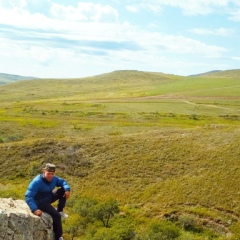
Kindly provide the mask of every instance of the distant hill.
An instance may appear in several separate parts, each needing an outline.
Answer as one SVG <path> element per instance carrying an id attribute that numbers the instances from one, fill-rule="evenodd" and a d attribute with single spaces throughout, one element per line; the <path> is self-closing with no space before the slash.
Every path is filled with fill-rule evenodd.
<path id="1" fill-rule="evenodd" d="M 204 73 L 193 75 L 190 76 L 192 77 L 203 77 L 220 78 L 240 78 L 240 69 L 234 69 L 230 70 L 215 70 Z"/>
<path id="2" fill-rule="evenodd" d="M 164 85 L 174 82 L 182 78 L 183 77 L 160 73 L 156 73 L 136 71 L 116 71 L 99 75 L 84 78 L 64 79 L 40 79 L 16 81 L 9 84 L 3 84 L 0 88 L 1 93 L 0 96 L 0 101 L 21 101 L 37 99 L 62 99 L 69 98 L 94 99 L 99 98 L 97 99 L 136 97 L 143 96 L 156 95 L 156 90 Z"/>
<path id="3" fill-rule="evenodd" d="M 220 70 L 211 70 L 213 71 L 205 72 L 203 73 L 190 75 L 190 77 L 195 77 L 196 76 L 197 77 L 202 76 L 206 76 L 210 74 L 214 74 L 219 72 L 223 72 Z"/>
<path id="4" fill-rule="evenodd" d="M 110 80 L 111 81 L 127 80 L 128 81 L 138 81 L 140 78 L 141 80 L 148 79 L 154 80 L 161 78 L 161 80 L 168 80 L 181 78 L 183 76 L 180 76 L 172 74 L 167 74 L 160 72 L 148 72 L 133 70 L 118 70 L 111 72 L 93 76 L 91 76 L 83 78 L 78 78 L 70 79 L 72 78 L 59 79 L 55 78 L 51 80 L 86 80 L 94 82 L 99 84 L 99 80 L 100 81 L 104 80 L 106 82 Z M 203 73 L 196 74 L 188 76 L 188 77 L 221 78 L 240 78 L 240 69 L 234 69 L 232 70 L 215 70 Z M 39 78 L 34 77 L 30 76 L 24 76 L 16 75 L 12 74 L 0 73 L 0 85 L 12 83 L 22 80 L 28 80 L 41 79 Z M 47 80 L 46 78 L 41 80 Z"/>
<path id="5" fill-rule="evenodd" d="M 17 81 L 22 80 L 26 80 L 35 79 L 35 77 L 27 76 L 22 76 L 10 74 L 2 73 L 0 73 L 0 85 L 3 84 L 11 83 Z"/>
<path id="6" fill-rule="evenodd" d="M 0 85 L 0 102 L 25 101 L 44 99 L 50 101 L 56 100 L 67 101 L 72 100 L 76 101 L 85 100 L 98 100 L 102 99 L 107 100 L 120 100 L 131 98 L 136 98 L 161 97 L 179 99 L 177 98 L 199 97 L 206 96 L 207 91 L 207 96 L 216 97 L 235 97 L 239 96 L 239 77 L 226 78 L 225 70 L 220 72 L 220 77 L 204 77 L 206 76 L 194 77 L 179 76 L 167 74 L 151 72 L 133 71 L 125 70 L 127 71 L 116 71 L 95 76 L 83 78 L 67 79 L 40 79 L 16 81 L 9 84 Z M 166 111 L 172 111 L 170 109 Z"/>

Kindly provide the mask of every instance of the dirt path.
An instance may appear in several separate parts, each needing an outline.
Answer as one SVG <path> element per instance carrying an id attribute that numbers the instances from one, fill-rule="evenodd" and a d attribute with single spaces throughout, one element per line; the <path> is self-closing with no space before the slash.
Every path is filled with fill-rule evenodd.
<path id="1" fill-rule="evenodd" d="M 216 108 L 223 109 L 227 110 L 240 111 L 240 110 L 232 108 L 219 106 L 212 104 L 197 104 L 188 100 L 181 100 L 184 102 L 188 104 L 190 104 L 196 106 L 202 106 Z"/>

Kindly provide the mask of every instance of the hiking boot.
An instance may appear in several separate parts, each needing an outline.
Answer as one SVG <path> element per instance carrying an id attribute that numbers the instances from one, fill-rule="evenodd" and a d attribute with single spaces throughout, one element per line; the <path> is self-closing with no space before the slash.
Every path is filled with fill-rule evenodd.
<path id="1" fill-rule="evenodd" d="M 63 212 L 59 212 L 59 213 L 61 216 L 61 218 L 68 218 L 69 216 Z M 60 238 L 60 240 L 61 240 L 61 239 Z M 63 239 L 62 238 L 62 240 L 63 240 Z"/>

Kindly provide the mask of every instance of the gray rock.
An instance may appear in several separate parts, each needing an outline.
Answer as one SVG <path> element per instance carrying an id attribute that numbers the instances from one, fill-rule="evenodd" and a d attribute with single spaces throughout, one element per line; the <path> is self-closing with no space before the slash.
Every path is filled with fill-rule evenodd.
<path id="1" fill-rule="evenodd" d="M 0 240 L 54 240 L 54 234 L 52 228 L 52 220 L 51 216 L 45 213 L 40 217 L 33 215 L 25 201 L 21 200 L 14 200 L 11 198 L 0 198 Z"/>

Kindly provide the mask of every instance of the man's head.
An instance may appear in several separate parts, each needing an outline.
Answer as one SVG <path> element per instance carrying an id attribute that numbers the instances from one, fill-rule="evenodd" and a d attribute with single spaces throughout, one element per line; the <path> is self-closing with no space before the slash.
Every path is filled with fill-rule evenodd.
<path id="1" fill-rule="evenodd" d="M 53 177 L 54 177 L 55 173 L 56 167 L 54 164 L 48 163 L 47 163 L 45 167 L 43 169 L 43 174 L 46 180 L 50 182 L 51 182 Z"/>

